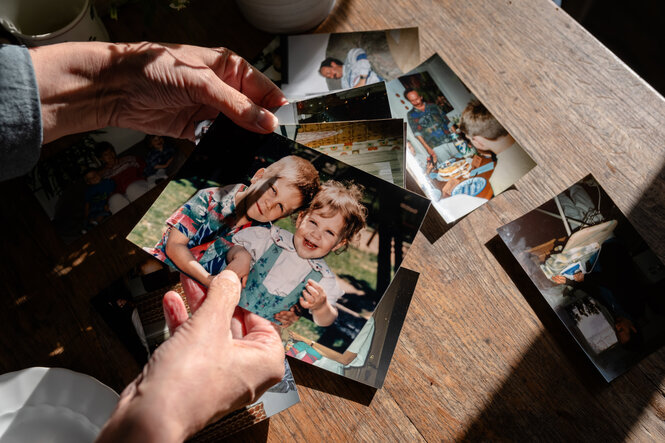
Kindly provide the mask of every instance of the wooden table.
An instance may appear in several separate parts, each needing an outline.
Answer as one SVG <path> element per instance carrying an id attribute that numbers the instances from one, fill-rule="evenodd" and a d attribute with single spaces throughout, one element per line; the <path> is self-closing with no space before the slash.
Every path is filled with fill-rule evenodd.
<path id="1" fill-rule="evenodd" d="M 592 172 L 657 254 L 665 260 L 665 103 L 662 97 L 549 0 L 390 1 L 370 0 L 341 0 L 318 33 L 420 26 L 421 61 L 437 51 L 539 165 L 509 189 L 459 222 L 431 245 L 428 239 L 441 226 L 430 216 L 403 265 L 422 273 L 383 389 L 376 391 L 296 362 L 292 365 L 303 402 L 242 434 L 242 438 L 282 440 L 478 440 L 662 441 L 665 437 L 665 350 L 658 351 L 610 385 L 604 385 L 524 277 L 498 241 L 496 229 L 546 201 L 588 173 Z M 65 247 L 58 241 L 39 207 L 18 180 L 1 184 L 3 234 L 0 246 L 4 252 L 0 304 L 0 373 L 35 365 L 62 366 L 90 374 L 119 391 L 140 369 L 89 303 L 90 298 L 138 262 L 137 251 L 122 239 L 155 195 L 127 210 L 125 218 L 105 225 L 84 241 Z M 146 24 L 137 6 L 120 7 L 118 22 L 105 21 L 115 40 L 149 40 L 228 46 L 251 58 L 269 41 L 270 36 L 248 28 L 232 2 L 193 1 L 185 11 L 157 11 L 154 24 Z"/>

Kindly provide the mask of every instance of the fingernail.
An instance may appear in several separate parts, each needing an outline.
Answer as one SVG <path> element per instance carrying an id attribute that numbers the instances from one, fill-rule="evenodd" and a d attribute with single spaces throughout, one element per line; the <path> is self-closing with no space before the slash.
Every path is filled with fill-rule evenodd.
<path id="1" fill-rule="evenodd" d="M 257 120 L 257 125 L 262 131 L 266 132 L 270 132 L 274 131 L 278 124 L 278 120 L 273 114 L 268 111 L 264 109 L 260 109 L 259 114 Z"/>

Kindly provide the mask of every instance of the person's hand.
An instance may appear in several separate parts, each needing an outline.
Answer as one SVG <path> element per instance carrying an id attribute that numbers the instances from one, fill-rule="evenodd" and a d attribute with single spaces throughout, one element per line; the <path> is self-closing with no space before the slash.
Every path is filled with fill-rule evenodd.
<path id="1" fill-rule="evenodd" d="M 574 281 L 579 282 L 583 282 L 584 280 L 584 273 L 577 271 L 573 276 Z"/>
<path id="2" fill-rule="evenodd" d="M 99 436 L 99 441 L 158 441 L 162 442 L 181 441 L 203 427 L 207 423 L 256 400 L 263 392 L 280 380 L 284 373 L 284 353 L 280 337 L 269 321 L 243 310 L 235 310 L 240 295 L 240 284 L 236 275 L 230 271 L 223 271 L 214 280 L 206 295 L 200 286 L 186 277 L 181 281 L 195 314 L 189 320 L 182 300 L 176 292 L 166 293 L 164 301 L 165 313 L 169 326 L 175 329 L 173 336 L 157 349 L 141 374 L 123 392 L 116 409 Z"/>
<path id="3" fill-rule="evenodd" d="M 300 298 L 300 304 L 303 308 L 308 309 L 315 311 L 322 307 L 326 304 L 327 300 L 326 294 L 322 286 L 313 280 L 309 279 L 301 297 Z"/>
<path id="4" fill-rule="evenodd" d="M 551 279 L 553 282 L 560 285 L 561 284 L 565 284 L 566 282 L 566 277 L 562 275 L 556 275 L 551 278 Z"/>
<path id="5" fill-rule="evenodd" d="M 196 124 L 201 121 L 215 118 L 220 111 L 240 126 L 253 131 L 264 133 L 273 131 L 278 121 L 269 110 L 288 103 L 281 91 L 266 77 L 243 59 L 226 48 L 206 48 L 182 45 L 165 45 L 145 42 L 139 43 L 114 44 L 101 42 L 69 42 L 30 49 L 40 95 L 43 125 L 44 143 L 49 142 L 64 135 L 111 126 L 130 128 L 157 135 L 193 139 Z"/>
<path id="6" fill-rule="evenodd" d="M 297 321 L 299 317 L 295 312 L 295 307 L 291 307 L 291 309 L 287 311 L 281 311 L 274 315 L 274 319 L 280 323 L 282 327 L 287 328 Z"/>
<path id="7" fill-rule="evenodd" d="M 432 152 L 430 156 L 432 160 L 432 164 L 436 166 L 438 161 L 436 153 Z"/>

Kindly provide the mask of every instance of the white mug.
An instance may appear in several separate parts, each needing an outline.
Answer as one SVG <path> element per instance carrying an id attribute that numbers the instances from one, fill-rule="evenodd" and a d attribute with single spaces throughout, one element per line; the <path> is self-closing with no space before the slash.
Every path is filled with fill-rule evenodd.
<path id="1" fill-rule="evenodd" d="M 0 24 L 27 46 L 38 46 L 69 41 L 109 41 L 109 35 L 94 8 L 89 0 L 4 0 L 0 14 Z"/>
<path id="2" fill-rule="evenodd" d="M 298 33 L 312 29 L 322 22 L 330 13 L 335 4 L 336 0 L 236 0 L 238 7 L 248 22 L 257 28 L 266 32 L 279 34 Z"/>

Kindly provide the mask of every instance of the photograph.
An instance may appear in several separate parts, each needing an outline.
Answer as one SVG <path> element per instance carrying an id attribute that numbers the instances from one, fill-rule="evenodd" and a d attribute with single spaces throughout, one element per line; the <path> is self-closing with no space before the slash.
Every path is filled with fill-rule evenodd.
<path id="1" fill-rule="evenodd" d="M 385 379 L 419 276 L 416 272 L 401 267 L 372 315 L 348 348 L 342 354 L 317 343 L 308 343 L 307 339 L 290 330 L 285 349 L 287 355 L 333 373 L 376 388 L 381 388 Z"/>
<path id="2" fill-rule="evenodd" d="M 262 50 L 261 54 L 251 61 L 252 66 L 257 69 L 269 78 L 274 83 L 279 87 L 282 81 L 282 59 L 284 58 L 282 53 L 284 48 L 281 41 L 286 37 L 282 36 L 277 36 Z"/>
<path id="3" fill-rule="evenodd" d="M 170 177 L 183 163 L 193 147 L 190 143 L 118 128 L 106 128 L 105 130 L 82 134 L 58 142 L 73 140 L 69 144 L 45 151 L 36 166 L 27 176 L 28 185 L 53 224 L 55 231 L 64 242 L 71 243 L 117 213 L 150 190 Z"/>
<path id="4" fill-rule="evenodd" d="M 489 111 L 468 89 L 438 55 L 434 55 L 411 72 L 387 83 L 386 87 L 393 118 L 403 118 L 407 123 L 407 139 L 406 168 L 447 224 L 452 223 L 485 203 L 493 197 L 509 188 L 536 165 L 533 160 Z"/>
<path id="5" fill-rule="evenodd" d="M 129 240 L 163 262 L 207 286 L 215 275 L 227 268 L 236 272 L 244 283 L 239 305 L 281 326 L 284 339 L 288 339 L 288 330 L 341 353 L 345 351 L 371 316 L 393 278 L 418 231 L 429 205 L 427 199 L 277 134 L 255 134 L 238 127 L 221 115 L 204 136 L 192 155 L 129 235 Z"/>
<path id="6" fill-rule="evenodd" d="M 498 229 L 501 238 L 557 316 L 607 382 L 611 381 L 665 343 L 665 267 L 593 176 L 589 175 L 538 208 Z"/>
<path id="7" fill-rule="evenodd" d="M 326 34 L 293 35 L 285 38 L 286 47 L 284 54 L 286 61 L 282 77 L 282 90 L 289 100 L 295 100 L 343 89 L 349 89 L 393 79 L 417 66 L 419 59 L 419 45 L 418 28 L 406 28 L 389 30 Z"/>
<path id="8" fill-rule="evenodd" d="M 387 119 L 350 122 L 313 123 L 297 125 L 283 125 L 276 131 L 282 135 L 301 144 L 316 150 L 396 185 L 404 187 L 404 150 L 405 141 L 404 122 L 400 119 Z"/>
<path id="9" fill-rule="evenodd" d="M 315 123 L 388 119 L 392 118 L 390 106 L 387 95 L 385 83 L 382 82 L 362 87 L 333 93 L 318 97 L 290 103 L 279 108 L 274 112 L 281 125 L 309 123 Z"/>

